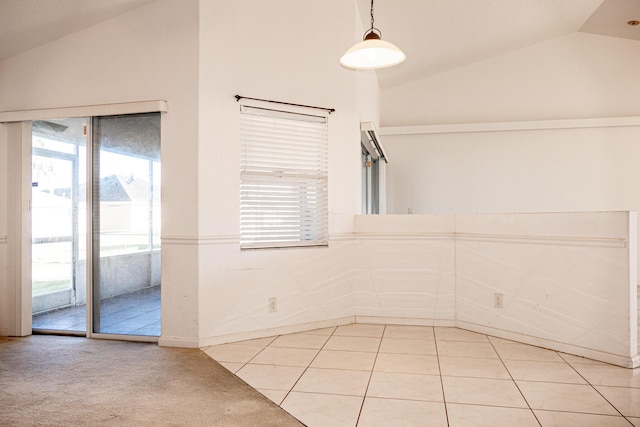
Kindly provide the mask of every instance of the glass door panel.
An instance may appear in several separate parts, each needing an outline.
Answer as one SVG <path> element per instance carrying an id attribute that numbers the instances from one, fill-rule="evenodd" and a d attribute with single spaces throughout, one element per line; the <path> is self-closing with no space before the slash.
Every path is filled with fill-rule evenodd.
<path id="1" fill-rule="evenodd" d="M 86 184 L 86 138 L 84 134 L 86 120 L 82 118 L 39 121 L 32 122 L 32 316 L 32 329 L 37 330 L 47 330 L 64 331 L 69 333 L 86 331 L 86 252 L 84 243 L 86 239 L 84 191 Z"/>
<path id="2" fill-rule="evenodd" d="M 92 121 L 93 143 L 92 223 L 93 333 L 160 336 L 160 117 L 158 113 L 133 115 L 96 117 Z"/>

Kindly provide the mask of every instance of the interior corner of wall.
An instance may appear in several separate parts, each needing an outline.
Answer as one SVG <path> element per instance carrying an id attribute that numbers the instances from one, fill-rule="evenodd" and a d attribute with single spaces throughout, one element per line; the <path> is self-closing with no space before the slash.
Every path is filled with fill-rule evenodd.
<path id="1" fill-rule="evenodd" d="M 161 336 L 158 341 L 159 346 L 167 347 L 188 348 L 199 348 L 199 341 L 197 338 L 179 337 L 173 337 Z"/>

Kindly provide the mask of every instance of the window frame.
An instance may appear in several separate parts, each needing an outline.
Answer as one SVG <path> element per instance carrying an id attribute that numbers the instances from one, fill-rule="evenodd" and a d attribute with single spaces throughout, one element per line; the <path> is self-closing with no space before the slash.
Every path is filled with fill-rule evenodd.
<path id="1" fill-rule="evenodd" d="M 328 115 L 308 114 L 245 104 L 240 106 L 240 250 L 328 246 Z"/>

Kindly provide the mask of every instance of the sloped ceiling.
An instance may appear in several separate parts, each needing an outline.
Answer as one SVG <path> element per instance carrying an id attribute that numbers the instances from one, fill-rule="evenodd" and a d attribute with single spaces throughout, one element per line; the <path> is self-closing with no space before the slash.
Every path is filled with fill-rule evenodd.
<path id="1" fill-rule="evenodd" d="M 0 61 L 24 52 L 57 39 L 112 18 L 148 3 L 154 0 L 0 0 Z"/>
<path id="2" fill-rule="evenodd" d="M 604 0 L 401 0 L 375 0 L 374 5 L 375 26 L 382 30 L 383 38 L 397 45 L 407 54 L 406 62 L 398 66 L 377 71 L 381 88 L 387 88 L 495 56 L 565 34 L 578 31 Z M 370 0 L 357 0 L 364 28 L 370 27 Z"/>
<path id="3" fill-rule="evenodd" d="M 396 44 L 407 53 L 407 60 L 399 66 L 377 71 L 381 87 L 385 89 L 499 55 L 566 34 L 581 31 L 640 40 L 640 26 L 632 27 L 626 24 L 629 20 L 640 19 L 640 0 L 374 0 L 375 26 L 382 30 L 383 38 Z M 0 0 L 0 61 L 116 16 L 156 0 Z M 364 28 L 370 26 L 370 0 L 356 0 Z M 346 49 L 357 40 L 345 40 L 342 49 Z M 322 5 L 309 0 L 310 10 Z"/>
<path id="4" fill-rule="evenodd" d="M 640 21 L 640 0 L 604 0 L 601 6 L 589 18 L 579 31 L 622 38 L 626 38 L 640 41 L 640 25 L 636 26 L 632 26 L 627 23 L 631 20 Z"/>
<path id="5" fill-rule="evenodd" d="M 486 59 L 567 34 L 581 31 L 617 37 L 640 39 L 640 26 L 634 27 L 627 25 L 627 21 L 640 18 L 640 0 L 428 0 L 374 0 L 375 26 L 382 31 L 382 38 L 395 44 L 407 54 L 407 60 L 398 66 L 377 71 L 380 86 L 385 89 Z M 370 0 L 357 0 L 364 28 L 370 28 Z"/>

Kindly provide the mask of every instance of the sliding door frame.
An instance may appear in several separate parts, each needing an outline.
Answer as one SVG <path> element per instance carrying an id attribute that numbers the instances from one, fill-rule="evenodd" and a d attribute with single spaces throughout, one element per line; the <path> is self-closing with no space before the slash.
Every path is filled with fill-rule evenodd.
<path id="1" fill-rule="evenodd" d="M 168 103 L 164 100 L 147 101 L 31 110 L 0 112 L 1 136 L 6 138 L 7 150 L 7 203 L 7 269 L 6 276 L 0 278 L 6 281 L 8 293 L 8 336 L 26 336 L 32 334 L 31 273 L 32 263 L 31 254 L 31 122 L 37 120 L 64 118 L 87 118 L 86 142 L 87 146 L 87 213 L 87 261 L 93 260 L 94 253 L 91 242 L 93 238 L 93 211 L 89 201 L 93 200 L 93 172 L 93 149 L 91 117 L 148 113 L 168 113 Z M 107 334 L 93 332 L 93 312 L 88 305 L 86 312 L 86 337 L 97 339 L 113 339 L 142 342 L 157 342 L 160 337 L 131 335 Z M 87 303 L 99 297 L 93 288 L 93 262 L 86 262 L 87 290 Z"/>
<path id="2" fill-rule="evenodd" d="M 8 123 L 4 125 L 3 135 L 6 139 L 7 151 L 7 187 L 6 191 L 7 203 L 7 235 L 6 240 L 7 252 L 7 269 L 0 281 L 4 281 L 6 286 L 8 302 L 7 312 L 8 316 L 8 326 L 7 331 L 9 336 L 25 336 L 31 334 L 32 320 L 31 279 L 31 168 L 31 121 L 25 120 L 15 123 Z"/>

